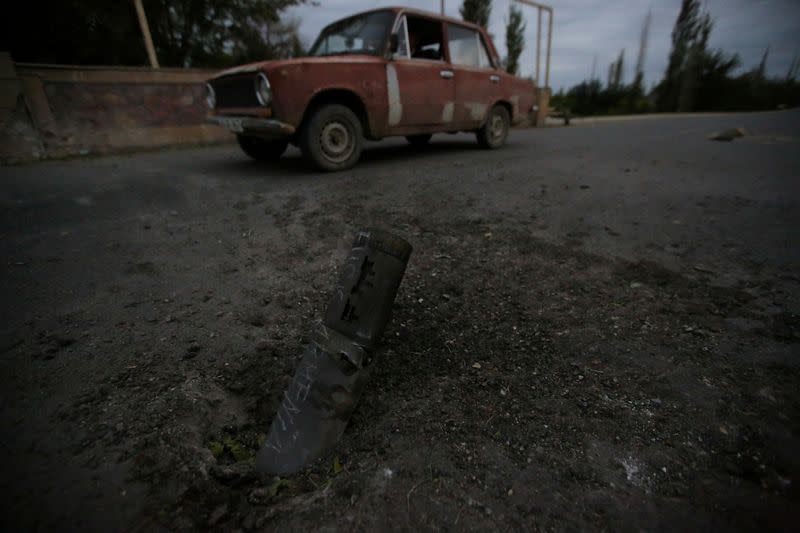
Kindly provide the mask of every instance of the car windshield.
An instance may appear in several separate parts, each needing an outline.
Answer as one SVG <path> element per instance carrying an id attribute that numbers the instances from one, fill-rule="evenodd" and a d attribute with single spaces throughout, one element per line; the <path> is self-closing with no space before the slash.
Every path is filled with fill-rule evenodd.
<path id="1" fill-rule="evenodd" d="M 394 13 L 390 11 L 377 11 L 344 19 L 336 22 L 323 29 L 310 51 L 309 56 L 322 56 L 348 54 L 358 54 L 379 55 L 383 53 L 389 26 L 394 18 Z"/>

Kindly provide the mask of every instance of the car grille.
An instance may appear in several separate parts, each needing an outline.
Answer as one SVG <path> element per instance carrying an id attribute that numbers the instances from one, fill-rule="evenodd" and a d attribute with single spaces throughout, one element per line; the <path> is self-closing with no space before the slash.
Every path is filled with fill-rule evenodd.
<path id="1" fill-rule="evenodd" d="M 245 75 L 235 75 L 213 80 L 210 83 L 214 90 L 216 98 L 216 107 L 219 108 L 247 107 L 260 106 L 255 93 L 255 76 L 251 74 Z"/>

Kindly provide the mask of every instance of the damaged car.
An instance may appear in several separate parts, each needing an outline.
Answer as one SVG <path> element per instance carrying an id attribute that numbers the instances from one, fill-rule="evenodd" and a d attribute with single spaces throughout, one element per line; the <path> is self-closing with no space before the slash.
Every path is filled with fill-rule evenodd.
<path id="1" fill-rule="evenodd" d="M 403 8 L 388 8 L 369 11 L 334 22 L 323 29 L 305 57 L 254 63 L 226 70 L 207 81 L 208 120 L 235 133 L 243 152 L 256 160 L 277 160 L 291 144 L 299 147 L 306 159 L 325 172 L 347 169 L 358 163 L 365 140 L 378 140 L 393 136 L 404 136 L 413 146 L 425 146 L 435 133 L 474 132 L 481 147 L 492 149 L 504 145 L 511 126 L 525 119 L 534 107 L 535 84 L 505 72 L 489 34 L 479 26 L 427 12 Z"/>

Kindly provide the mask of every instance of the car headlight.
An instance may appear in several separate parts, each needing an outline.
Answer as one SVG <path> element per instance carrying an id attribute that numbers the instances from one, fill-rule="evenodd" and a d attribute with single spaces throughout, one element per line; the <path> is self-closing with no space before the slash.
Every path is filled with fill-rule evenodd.
<path id="1" fill-rule="evenodd" d="M 216 99 L 215 92 L 211 84 L 207 83 L 206 86 L 206 102 L 209 109 L 214 109 L 216 103 Z"/>
<path id="2" fill-rule="evenodd" d="M 264 73 L 259 73 L 256 78 L 255 89 L 257 98 L 259 102 L 262 106 L 268 106 L 271 101 L 271 88 L 268 79 Z"/>

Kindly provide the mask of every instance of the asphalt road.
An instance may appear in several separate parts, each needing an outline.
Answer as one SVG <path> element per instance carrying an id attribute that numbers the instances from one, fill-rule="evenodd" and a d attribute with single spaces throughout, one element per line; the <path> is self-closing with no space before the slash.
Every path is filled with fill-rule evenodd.
<path id="1" fill-rule="evenodd" d="M 359 166 L 348 172 L 321 175 L 308 169 L 296 149 L 290 149 L 277 165 L 250 162 L 235 146 L 189 149 L 91 159 L 58 161 L 0 169 L 0 192 L 3 269 L 2 301 L 22 304 L 3 308 L 0 318 L 8 328 L 39 307 L 49 288 L 38 283 L 33 271 L 55 240 L 79 255 L 74 264 L 59 265 L 59 270 L 91 268 L 101 274 L 104 266 L 87 264 L 105 225 L 132 223 L 158 213 L 176 211 L 183 217 L 201 218 L 208 210 L 218 211 L 258 193 L 269 200 L 291 194 L 314 202 L 342 189 L 364 197 L 364 203 L 386 203 L 394 209 L 414 212 L 423 197 L 443 218 L 451 208 L 469 216 L 495 218 L 520 225 L 536 237 L 574 245 L 600 255 L 651 261 L 680 272 L 709 271 L 723 284 L 754 276 L 793 275 L 800 265 L 800 179 L 800 111 L 772 113 L 665 118 L 591 124 L 578 127 L 514 130 L 505 149 L 493 153 L 479 150 L 470 135 L 436 135 L 429 149 L 419 151 L 394 138 L 369 145 Z M 745 127 L 748 136 L 730 143 L 707 141 L 708 134 L 733 127 Z M 88 291 L 78 275 L 64 276 L 64 291 Z"/>
<path id="2" fill-rule="evenodd" d="M 124 311 L 147 301 L 168 303 L 211 286 L 227 300 L 277 275 L 288 288 L 303 283 L 306 255 L 322 254 L 333 267 L 358 226 L 374 225 L 443 242 L 513 230 L 540 241 L 600 258 L 647 263 L 717 287 L 754 287 L 752 304 L 770 315 L 797 316 L 800 307 L 800 111 L 666 118 L 597 123 L 565 128 L 515 130 L 502 150 L 483 152 L 469 135 L 437 135 L 425 150 L 414 149 L 397 139 L 370 144 L 355 170 L 333 174 L 311 172 L 293 148 L 275 165 L 250 161 L 234 146 L 207 147 L 42 163 L 0 168 L 0 372 L 3 377 L 1 417 L 6 464 L 1 490 L 29 514 L 11 526 L 71 524 L 99 528 L 129 524 L 144 508 L 147 485 L 126 480 L 130 465 L 84 468 L 69 461 L 88 444 L 80 421 L 74 435 L 52 436 L 53 419 L 73 421 L 67 413 L 98 382 L 132 365 L 128 351 L 147 350 L 153 339 L 126 329 Z M 90 345 L 90 356 L 71 351 L 84 337 L 104 329 L 117 337 Z M 111 493 L 127 495 L 131 504 L 104 514 L 96 505 Z M 742 126 L 748 135 L 733 142 L 713 142 L 709 133 Z M 784 364 L 797 365 L 796 342 L 778 346 Z M 50 522 L 30 518 L 38 507 L 55 509 Z M 448 233 L 455 219 L 468 222 L 469 235 Z M 296 264 L 271 265 L 271 254 L 295 257 Z M 68 339 L 54 334 L 72 323 Z M 151 320 L 172 323 L 166 313 Z M 230 281 L 217 283 L 215 276 L 229 275 Z M 324 232 L 326 219 L 335 235 Z M 248 278 L 236 279 L 247 268 Z"/>

